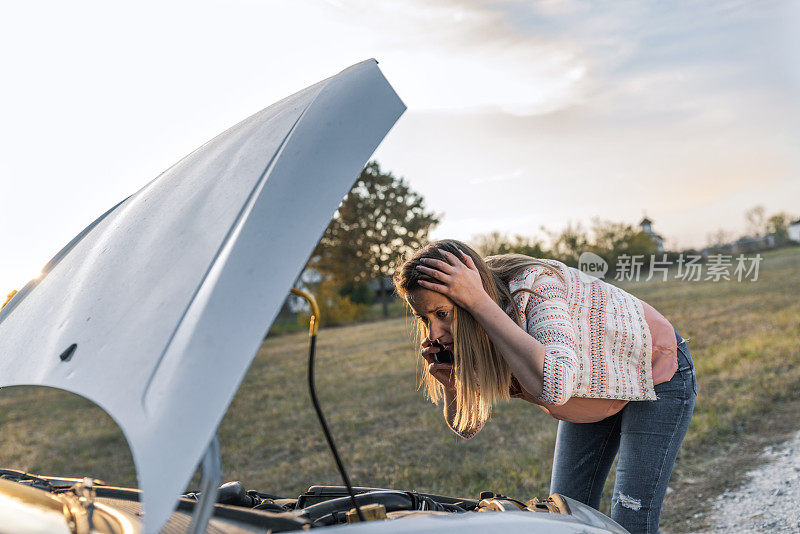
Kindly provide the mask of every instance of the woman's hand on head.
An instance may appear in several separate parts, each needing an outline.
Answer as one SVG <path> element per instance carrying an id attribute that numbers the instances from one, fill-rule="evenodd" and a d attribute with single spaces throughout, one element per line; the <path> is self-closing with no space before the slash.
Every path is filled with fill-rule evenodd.
<path id="1" fill-rule="evenodd" d="M 446 390 L 455 390 L 455 379 L 452 372 L 453 368 L 453 364 L 440 363 L 436 363 L 433 355 L 441 350 L 436 346 L 432 346 L 432 341 L 426 337 L 422 342 L 421 356 L 428 362 L 427 371 L 444 386 Z"/>
<path id="2" fill-rule="evenodd" d="M 417 270 L 428 277 L 437 281 L 421 279 L 418 283 L 425 289 L 435 291 L 445 295 L 457 305 L 469 311 L 477 304 L 489 297 L 485 290 L 479 273 L 473 261 L 468 255 L 461 253 L 461 259 L 449 252 L 439 249 L 448 261 L 443 261 L 430 258 L 421 258 L 420 260 L 424 265 L 417 266 Z"/>

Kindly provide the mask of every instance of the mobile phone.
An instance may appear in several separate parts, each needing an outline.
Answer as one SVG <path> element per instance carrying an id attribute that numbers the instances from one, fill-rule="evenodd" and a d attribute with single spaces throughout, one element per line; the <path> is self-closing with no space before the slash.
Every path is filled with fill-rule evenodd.
<path id="1" fill-rule="evenodd" d="M 444 348 L 439 342 L 433 341 L 431 345 L 439 348 L 439 352 L 434 353 L 433 356 L 434 362 L 438 364 L 450 364 L 452 365 L 454 361 L 452 352 Z"/>

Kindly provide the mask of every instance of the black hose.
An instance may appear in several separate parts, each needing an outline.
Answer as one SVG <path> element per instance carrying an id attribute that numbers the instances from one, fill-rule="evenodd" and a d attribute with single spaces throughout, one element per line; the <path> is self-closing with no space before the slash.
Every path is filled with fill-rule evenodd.
<path id="1" fill-rule="evenodd" d="M 343 486 L 332 486 L 314 485 L 309 487 L 308 491 L 297 499 L 296 509 L 301 510 L 317 503 L 347 496 L 347 488 Z M 412 492 L 421 497 L 430 499 L 442 505 L 455 505 L 468 511 L 476 508 L 480 500 L 467 499 L 420 492 Z M 377 492 L 398 491 L 390 488 L 364 487 L 354 486 L 353 490 L 357 495 L 362 493 L 373 492 Z M 280 497 L 269 497 L 275 499 Z M 259 494 L 263 496 L 267 494 Z"/>
<path id="2" fill-rule="evenodd" d="M 365 519 L 358 503 L 350 481 L 343 464 L 339 456 L 317 398 L 314 382 L 314 361 L 316 341 L 316 334 L 312 334 L 310 338 L 309 360 L 308 371 L 308 382 L 311 399 L 330 449 L 333 455 L 343 481 L 349 493 L 352 504 L 356 511 L 360 521 L 364 523 Z"/>
<path id="3" fill-rule="evenodd" d="M 357 500 L 362 504 L 383 504 L 387 512 L 406 510 L 455 511 L 420 494 L 390 490 L 383 490 L 357 494 Z M 319 526 L 336 524 L 339 520 L 336 515 L 347 511 L 350 505 L 348 497 L 328 500 L 305 508 L 297 515 Z"/>

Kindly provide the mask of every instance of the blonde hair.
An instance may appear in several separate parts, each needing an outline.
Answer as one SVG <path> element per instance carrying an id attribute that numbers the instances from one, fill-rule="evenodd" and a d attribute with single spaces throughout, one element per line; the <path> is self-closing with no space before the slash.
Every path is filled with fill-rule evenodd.
<path id="1" fill-rule="evenodd" d="M 463 432 L 488 419 L 494 403 L 510 399 L 511 371 L 507 363 L 480 324 L 465 310 L 454 304 L 454 313 L 452 325 L 454 364 L 453 371 L 456 389 L 456 414 L 454 420 L 455 431 Z M 422 288 L 418 281 L 426 276 L 416 269 L 423 257 L 447 261 L 441 251 L 447 251 L 460 258 L 460 252 L 471 258 L 480 274 L 483 286 L 489 296 L 503 309 L 511 308 L 516 322 L 521 328 L 525 327 L 513 299 L 520 290 L 539 295 L 532 290 L 525 288 L 510 292 L 508 283 L 524 269 L 535 265 L 539 265 L 551 270 L 566 284 L 566 279 L 558 267 L 538 259 L 519 254 L 506 254 L 487 257 L 485 261 L 474 249 L 459 241 L 447 239 L 430 243 L 416 252 L 401 265 L 393 279 L 396 291 L 408 303 L 410 293 Z M 423 372 L 420 379 L 419 387 L 433 403 L 438 405 L 444 396 L 444 386 L 429 373 Z M 416 330 L 417 343 L 429 334 L 425 323 L 419 319 Z M 420 363 L 425 364 L 425 360 L 417 352 Z"/>

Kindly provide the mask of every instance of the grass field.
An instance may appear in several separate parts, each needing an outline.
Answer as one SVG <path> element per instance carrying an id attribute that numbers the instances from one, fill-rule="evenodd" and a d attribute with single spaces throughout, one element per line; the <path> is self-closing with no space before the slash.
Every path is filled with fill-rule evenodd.
<path id="1" fill-rule="evenodd" d="M 556 423 L 531 404 L 518 400 L 496 407 L 492 421 L 471 441 L 460 440 L 446 426 L 439 411 L 416 390 L 416 367 L 410 339 L 411 322 L 403 318 L 321 330 L 319 338 L 317 373 L 319 396 L 353 483 L 475 497 L 483 489 L 523 499 L 548 495 Z M 800 414 L 792 408 L 800 393 L 800 247 L 764 252 L 757 282 L 717 282 L 659 281 L 619 284 L 661 311 L 689 341 L 698 376 L 698 397 L 694 417 L 674 471 L 661 522 L 673 531 L 691 530 L 701 525 L 704 501 L 736 481 L 753 436 L 760 432 L 778 438 L 778 429 L 800 428 Z M 306 388 L 307 337 L 303 332 L 271 337 L 264 343 L 220 427 L 225 480 L 241 479 L 248 488 L 294 497 L 311 484 L 339 484 L 335 467 L 313 413 Z M 0 466 L 61 475 L 91 475 L 116 484 L 135 484 L 133 465 L 123 437 L 113 422 L 98 409 L 74 395 L 37 388 L 9 388 L 0 392 Z M 613 472 L 606 486 L 603 509 L 607 514 Z"/>

